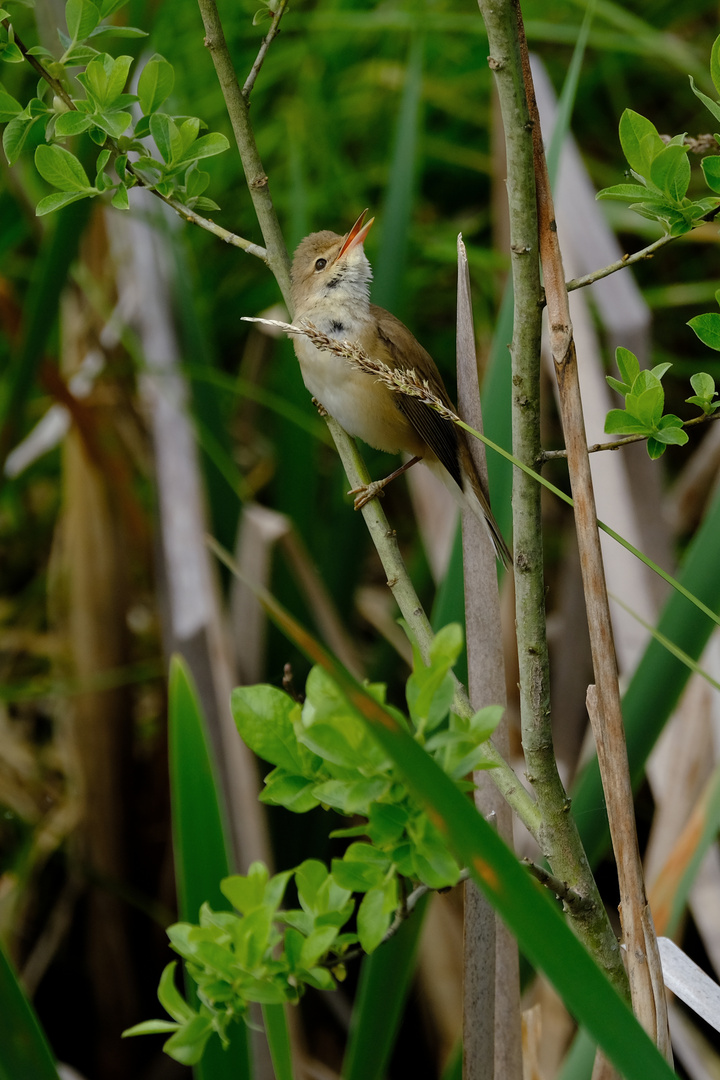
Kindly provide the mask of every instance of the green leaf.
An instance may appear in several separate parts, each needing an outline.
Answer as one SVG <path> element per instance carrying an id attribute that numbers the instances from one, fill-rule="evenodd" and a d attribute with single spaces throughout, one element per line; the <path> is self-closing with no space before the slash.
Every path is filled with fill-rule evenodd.
<path id="1" fill-rule="evenodd" d="M 109 24 L 99 26 L 89 35 L 90 39 L 104 35 L 122 38 L 131 38 L 136 39 L 148 36 L 148 32 L 136 27 L 118 25 L 116 24 Z"/>
<path id="2" fill-rule="evenodd" d="M 129 199 L 128 190 L 122 183 L 116 190 L 111 199 L 111 205 L 115 208 L 121 210 L 129 210 Z"/>
<path id="3" fill-rule="evenodd" d="M 286 693 L 267 684 L 247 687 L 239 687 L 233 690 L 231 696 L 231 709 L 239 734 L 248 747 L 261 758 L 294 774 L 303 774 L 308 760 L 307 752 L 298 743 L 294 725 L 300 714 L 300 706 Z M 313 772 L 320 764 L 320 758 L 310 759 Z"/>
<path id="4" fill-rule="evenodd" d="M 122 112 L 96 113 L 93 117 L 94 125 L 113 139 L 117 140 L 126 131 L 132 120 L 130 112 Z"/>
<path id="5" fill-rule="evenodd" d="M 389 928 L 396 902 L 390 901 L 387 887 L 380 887 L 369 890 L 363 898 L 359 906 L 357 916 L 357 930 L 361 946 L 366 953 L 370 954 L 380 945 L 385 934 Z M 395 885 L 395 879 L 391 884 Z"/>
<path id="6" fill-rule="evenodd" d="M 99 23 L 101 17 L 100 12 L 94 3 L 89 0 L 66 0 L 65 13 L 68 31 L 72 42 L 83 41 Z"/>
<path id="7" fill-rule="evenodd" d="M 181 1028 L 164 1044 L 163 1049 L 170 1057 L 184 1065 L 193 1065 L 199 1062 L 203 1054 L 207 1041 L 213 1030 L 210 1017 L 198 1015 Z"/>
<path id="8" fill-rule="evenodd" d="M 113 60 L 108 76 L 106 104 L 112 104 L 122 93 L 126 84 L 130 68 L 133 62 L 133 57 L 125 55 L 121 55 Z"/>
<path id="9" fill-rule="evenodd" d="M 100 0 L 99 6 L 102 18 L 105 19 L 125 5 L 129 0 Z"/>
<path id="10" fill-rule="evenodd" d="M 711 401 L 716 394 L 715 383 L 714 379 L 708 373 L 700 372 L 692 375 L 690 379 L 691 384 L 697 395 L 707 401 Z"/>
<path id="11" fill-rule="evenodd" d="M 0 59 L 8 63 L 21 63 L 25 60 L 22 53 L 16 42 L 8 42 L 0 45 Z"/>
<path id="12" fill-rule="evenodd" d="M 233 875 L 222 880 L 220 886 L 222 893 L 232 904 L 239 911 L 243 914 L 248 914 L 264 904 L 265 890 L 270 876 L 267 867 L 258 860 L 251 864 L 247 875 Z"/>
<path id="13" fill-rule="evenodd" d="M 646 434 L 653 429 L 641 422 L 624 410 L 614 409 L 607 413 L 604 427 L 604 431 L 609 434 Z"/>
<path id="14" fill-rule="evenodd" d="M 190 206 L 198 210 L 209 211 L 217 211 L 222 208 L 213 200 L 202 196 L 190 199 Z"/>
<path id="15" fill-rule="evenodd" d="M 611 376 L 606 376 L 606 380 L 609 386 L 624 397 L 629 393 L 631 388 L 626 384 Z"/>
<path id="16" fill-rule="evenodd" d="M 664 403 L 664 392 L 660 383 L 651 372 L 644 370 L 638 376 L 633 383 L 632 390 L 626 397 L 626 411 L 651 429 L 659 422 Z"/>
<path id="17" fill-rule="evenodd" d="M 47 1043 L 45 1035 L 32 1005 L 25 996 L 17 976 L 0 943 L 0 998 L 2 1005 L 0 1012 L 0 1037 L 1 1055 L 0 1072 L 6 1080 L 25 1078 L 33 1080 L 58 1080 L 58 1074 L 53 1055 Z"/>
<path id="18" fill-rule="evenodd" d="M 654 159 L 651 165 L 650 176 L 652 180 L 672 202 L 680 203 L 685 197 L 691 179 L 691 169 L 688 157 L 688 147 L 675 145 L 668 145 Z"/>
<path id="19" fill-rule="evenodd" d="M 64 58 L 64 62 L 66 66 L 75 65 L 85 65 L 101 54 L 97 50 L 85 44 L 79 44 L 66 51 Z"/>
<path id="20" fill-rule="evenodd" d="M 285 770 L 275 769 L 265 779 L 265 786 L 260 795 L 260 802 L 272 805 L 281 805 L 295 813 L 305 813 L 319 805 L 319 801 L 314 794 L 315 782 L 304 777 L 294 774 L 288 774 Z"/>
<path id="21" fill-rule="evenodd" d="M 12 118 L 3 131 L 3 145 L 8 162 L 11 165 L 15 163 L 21 153 L 31 131 L 38 118 L 28 117 L 26 108 L 21 114 Z"/>
<path id="22" fill-rule="evenodd" d="M 177 961 L 172 961 L 164 969 L 161 975 L 158 990 L 158 999 L 169 1015 L 177 1022 L 181 1024 L 191 1020 L 197 1013 L 190 1007 L 179 992 L 175 984 L 174 977 Z"/>
<path id="23" fill-rule="evenodd" d="M 36 216 L 43 216 L 49 213 L 62 208 L 72 203 L 91 196 L 95 193 L 93 189 L 88 189 L 87 191 L 77 192 L 56 192 L 49 195 L 40 200 L 36 208 Z"/>
<path id="24" fill-rule="evenodd" d="M 650 437 L 647 441 L 646 445 L 648 454 L 652 461 L 660 458 L 665 450 L 665 444 L 653 437 Z"/>
<path id="25" fill-rule="evenodd" d="M 596 195 L 596 199 L 601 200 L 613 200 L 634 202 L 635 201 L 644 199 L 648 194 L 648 189 L 641 184 L 617 184 L 601 190 Z"/>
<path id="26" fill-rule="evenodd" d="M 712 191 L 720 194 L 720 156 L 714 155 L 706 157 L 701 160 L 701 166 L 706 182 Z"/>
<path id="27" fill-rule="evenodd" d="M 626 109 L 622 115 L 619 126 L 619 135 L 622 148 L 626 158 L 632 169 L 643 177 L 649 178 L 651 164 L 654 158 L 665 149 L 664 145 L 653 123 L 646 118 L 630 109 Z"/>
<path id="28" fill-rule="evenodd" d="M 187 151 L 182 154 L 178 161 L 185 161 L 196 160 L 216 155 L 228 149 L 230 144 L 227 138 L 220 133 L 210 133 L 194 141 Z"/>
<path id="29" fill-rule="evenodd" d="M 167 115 L 155 112 L 150 119 L 150 132 L 164 161 L 169 164 L 175 161 L 181 149 L 181 141 L 177 126 L 172 118 Z"/>
<path id="30" fill-rule="evenodd" d="M 720 35 L 715 40 L 711 49 L 710 68 L 711 78 L 717 92 L 720 96 Z"/>
<path id="31" fill-rule="evenodd" d="M 174 85 L 174 71 L 173 66 L 157 53 L 144 66 L 138 82 L 138 94 L 140 105 L 144 114 L 148 115 L 156 111 L 171 93 Z"/>
<path id="32" fill-rule="evenodd" d="M 76 111 L 69 111 L 61 114 L 57 117 L 55 130 L 57 135 L 63 137 L 68 137 L 76 135 L 86 130 L 92 125 L 93 121 L 91 117 L 83 113 Z"/>
<path id="33" fill-rule="evenodd" d="M 720 314 L 716 313 L 707 313 L 695 317 L 688 321 L 688 324 L 702 342 L 716 351 L 720 351 Z"/>
<path id="34" fill-rule="evenodd" d="M 655 366 L 651 369 L 651 373 L 656 379 L 661 380 L 667 372 L 672 366 L 672 362 L 666 362 Z"/>
<path id="35" fill-rule="evenodd" d="M 71 152 L 57 145 L 39 145 L 35 153 L 35 164 L 41 176 L 49 183 L 61 191 L 87 191 L 91 186 L 89 180 L 81 163 Z"/>
<path id="36" fill-rule="evenodd" d="M 137 1024 L 125 1030 L 121 1034 L 122 1038 L 140 1035 L 165 1033 L 177 1031 L 180 1025 L 172 1021 L 158 1020 L 148 1020 Z"/>
<path id="37" fill-rule="evenodd" d="M 716 120 L 720 121 L 720 105 L 702 92 L 696 87 L 693 77 L 689 76 L 692 91 L 695 95 L 705 106 L 711 113 Z"/>
<path id="38" fill-rule="evenodd" d="M 615 355 L 616 362 L 622 378 L 624 382 L 631 390 L 635 380 L 640 372 L 640 366 L 637 357 L 629 350 L 623 347 L 617 347 Z"/>
<path id="39" fill-rule="evenodd" d="M 22 112 L 23 106 L 4 90 L 0 90 L 0 123 L 5 123 Z"/>

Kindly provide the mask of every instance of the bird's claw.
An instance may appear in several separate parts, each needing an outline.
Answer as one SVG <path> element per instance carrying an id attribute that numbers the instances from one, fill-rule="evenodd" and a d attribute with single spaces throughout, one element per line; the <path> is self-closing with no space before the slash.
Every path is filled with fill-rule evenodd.
<path id="1" fill-rule="evenodd" d="M 312 402 L 315 406 L 318 412 L 321 417 L 326 417 L 329 415 L 327 410 L 317 398 L 313 397 Z"/>
<path id="2" fill-rule="evenodd" d="M 378 497 L 384 497 L 385 493 L 384 489 L 385 485 L 382 481 L 371 481 L 369 484 L 360 486 L 350 490 L 348 495 L 355 495 L 354 504 L 354 510 L 359 510 L 369 502 Z"/>

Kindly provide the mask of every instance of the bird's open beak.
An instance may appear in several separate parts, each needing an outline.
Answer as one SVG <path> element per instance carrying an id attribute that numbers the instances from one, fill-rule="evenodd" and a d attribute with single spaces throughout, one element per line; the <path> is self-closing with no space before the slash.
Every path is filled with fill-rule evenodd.
<path id="1" fill-rule="evenodd" d="M 337 257 L 337 261 L 349 252 L 352 248 L 363 244 L 374 221 L 374 217 L 369 220 L 364 226 L 363 221 L 368 211 L 366 208 L 361 214 L 345 238 Z"/>

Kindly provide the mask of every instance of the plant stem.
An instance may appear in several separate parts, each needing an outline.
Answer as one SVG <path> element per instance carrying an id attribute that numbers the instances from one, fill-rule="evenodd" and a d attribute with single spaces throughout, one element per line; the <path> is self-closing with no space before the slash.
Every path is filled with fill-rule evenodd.
<path id="1" fill-rule="evenodd" d="M 265 58 L 267 52 L 271 43 L 279 31 L 279 24 L 287 7 L 288 0 L 280 0 L 277 10 L 273 17 L 270 28 L 260 47 L 258 54 L 242 90 L 243 97 L 248 99 Z"/>
<path id="2" fill-rule="evenodd" d="M 593 453 L 603 451 L 613 451 L 619 449 L 628 444 L 646 440 L 650 437 L 645 434 L 635 434 L 624 437 L 613 442 L 597 443 L 587 447 L 587 453 Z M 682 423 L 683 428 L 695 426 L 720 419 L 720 410 L 710 414 L 705 414 L 690 419 Z M 566 449 L 548 451 L 543 450 L 541 454 L 541 464 L 551 460 L 566 458 L 568 454 Z"/>
<path id="3" fill-rule="evenodd" d="M 215 0 L 197 0 L 205 29 L 205 43 L 211 54 L 235 137 L 247 184 L 266 247 L 266 261 L 276 279 L 286 304 L 291 310 L 290 259 L 270 193 L 268 178 L 263 168 L 249 116 L 249 104 L 240 87 L 230 55 Z"/>
<path id="4" fill-rule="evenodd" d="M 621 710 L 616 661 L 587 448 L 569 304 L 555 222 L 553 203 L 521 14 L 518 6 L 518 32 L 532 137 L 537 198 L 541 258 L 545 283 L 550 341 L 560 395 L 561 414 L 566 441 L 594 671 L 597 685 L 589 694 L 588 705 L 596 741 L 619 879 L 631 996 L 636 1016 L 668 1056 L 670 1049 L 664 993 L 653 985 L 652 971 L 659 966 L 657 943 L 649 918 L 633 812 L 633 800 Z"/>
<path id="5" fill-rule="evenodd" d="M 644 248 L 633 254 L 626 254 L 614 263 L 578 278 L 572 279 L 565 284 L 568 292 L 584 287 L 610 275 L 621 269 L 654 256 L 655 252 L 673 240 L 679 238 L 669 235 L 665 235 Z"/>
<path id="6" fill-rule="evenodd" d="M 540 489 L 523 471 L 515 470 L 513 488 L 514 554 L 522 736 L 528 774 L 543 818 L 541 848 L 554 873 L 580 896 L 592 903 L 573 919 L 574 926 L 621 994 L 627 995 L 627 981 L 620 953 L 579 838 L 554 757 L 550 719 L 549 670 L 545 617 Z M 490 52 L 489 65 L 494 72 L 505 132 L 514 302 L 514 326 L 511 350 L 513 370 L 513 455 L 531 468 L 540 456 L 540 344 L 541 322 L 538 230 L 531 127 L 523 77 L 519 40 L 520 8 L 510 0 L 478 0 L 487 30 Z"/>

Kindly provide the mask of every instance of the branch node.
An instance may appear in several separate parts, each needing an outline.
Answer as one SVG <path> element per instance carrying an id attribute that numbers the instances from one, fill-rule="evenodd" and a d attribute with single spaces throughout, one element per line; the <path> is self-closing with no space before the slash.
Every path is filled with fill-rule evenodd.
<path id="1" fill-rule="evenodd" d="M 497 59 L 491 56 L 487 56 L 487 60 L 489 68 L 493 71 L 497 71 L 502 70 L 505 66 L 505 61 Z"/>

